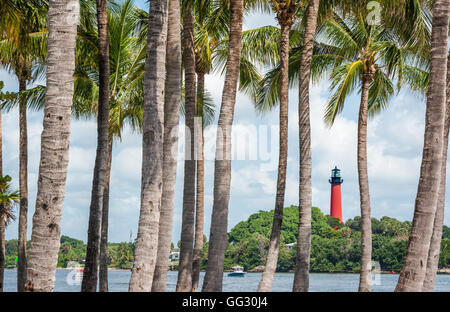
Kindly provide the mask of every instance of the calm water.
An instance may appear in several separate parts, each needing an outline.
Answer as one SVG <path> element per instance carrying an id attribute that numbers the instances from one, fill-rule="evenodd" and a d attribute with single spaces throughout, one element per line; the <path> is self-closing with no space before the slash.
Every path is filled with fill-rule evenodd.
<path id="1" fill-rule="evenodd" d="M 319 291 L 330 292 L 340 291 L 345 292 L 357 291 L 359 278 L 359 274 L 344 274 L 312 273 L 310 276 L 310 290 L 315 292 Z M 261 273 L 247 273 L 245 277 L 228 277 L 226 272 L 223 281 L 223 290 L 237 292 L 256 291 L 261 277 Z M 110 270 L 109 273 L 109 289 L 116 292 L 127 291 L 131 272 Z M 384 292 L 389 292 L 393 291 L 398 279 L 398 274 L 381 274 L 377 276 L 376 285 L 372 286 L 373 291 Z M 80 286 L 67 284 L 67 278 L 70 273 L 70 270 L 58 270 L 56 273 L 56 280 L 55 291 L 76 292 L 80 291 Z M 282 292 L 289 292 L 292 288 L 294 273 L 277 273 L 274 282 L 273 291 Z M 5 291 L 16 291 L 16 270 L 5 270 Z M 438 275 L 436 280 L 435 291 L 443 291 L 450 292 L 450 275 Z M 175 291 L 177 276 L 177 272 L 168 272 L 167 287 L 167 291 Z M 201 285 L 204 274 L 202 271 L 200 283 Z"/>

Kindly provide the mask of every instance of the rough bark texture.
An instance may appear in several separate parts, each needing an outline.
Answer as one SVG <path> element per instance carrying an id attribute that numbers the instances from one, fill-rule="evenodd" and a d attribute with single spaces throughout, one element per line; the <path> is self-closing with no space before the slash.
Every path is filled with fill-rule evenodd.
<path id="1" fill-rule="evenodd" d="M 443 153 L 441 174 L 441 178 L 438 201 L 431 240 L 428 257 L 426 273 L 422 291 L 433 292 L 438 267 L 441 245 L 443 227 L 444 219 L 446 187 L 446 168 L 448 147 L 450 120 L 450 66 L 449 57 L 447 60 L 447 83 L 446 108 L 443 145 Z"/>
<path id="2" fill-rule="evenodd" d="M 278 171 L 277 186 L 274 215 L 268 253 L 264 270 L 258 289 L 261 292 L 271 292 L 275 273 L 278 259 L 283 213 L 285 193 L 288 146 L 288 103 L 289 83 L 288 79 L 289 59 L 289 38 L 291 23 L 281 23 L 281 24 L 280 61 L 281 65 L 280 72 L 280 109 L 279 156 Z"/>
<path id="3" fill-rule="evenodd" d="M 373 69 L 369 69 L 363 76 L 360 107 L 358 125 L 358 142 L 357 153 L 358 171 L 360 198 L 361 220 L 361 256 L 359 290 L 361 292 L 369 292 L 371 289 L 371 275 L 372 265 L 371 261 L 372 249 L 372 235 L 371 222 L 370 201 L 367 162 L 367 131 L 368 109 L 369 89 L 371 81 L 373 77 Z"/>
<path id="4" fill-rule="evenodd" d="M 198 291 L 198 287 L 200 275 L 200 269 L 204 240 L 203 242 L 204 230 L 204 149 L 203 124 L 195 125 L 198 136 L 196 137 L 197 143 L 197 169 L 196 173 L 197 177 L 196 186 L 196 200 L 195 223 L 195 240 L 193 253 L 192 272 L 192 291 L 194 292 Z M 203 102 L 205 87 L 205 77 L 204 73 L 198 73 L 197 76 L 198 81 L 197 88 L 197 111 L 196 113 L 197 117 L 203 117 L 203 105 L 198 105 Z"/>
<path id="5" fill-rule="evenodd" d="M 0 292 L 3 292 L 4 275 L 5 257 L 5 222 L 3 217 L 1 218 L 0 219 Z M 2 208 L 1 206 L 0 209 Z"/>
<path id="6" fill-rule="evenodd" d="M 423 155 L 419 183 L 415 205 L 414 216 L 408 246 L 396 290 L 400 292 L 413 291 L 422 291 L 426 273 L 428 257 L 433 230 L 434 221 L 438 202 L 442 170 L 444 126 L 445 120 L 446 90 L 446 77 L 448 46 L 448 28 L 450 12 L 450 0 L 437 0 L 434 5 L 433 16 L 431 50 L 430 77 L 427 100 L 425 127 Z"/>
<path id="7" fill-rule="evenodd" d="M 157 256 L 159 222 L 161 206 L 163 163 L 164 107 L 165 68 L 166 52 L 168 8 L 168 0 L 154 0 L 150 6 L 148 39 L 144 83 L 145 90 L 144 97 L 143 136 L 142 177 L 141 184 L 141 204 L 134 263 L 130 280 L 129 291 L 136 292 L 151 292 Z"/>
<path id="8" fill-rule="evenodd" d="M 162 195 L 161 213 L 159 225 L 157 261 L 153 280 L 152 291 L 157 292 L 162 292 L 166 291 L 166 282 L 172 236 L 174 201 L 176 179 L 177 165 L 179 111 L 180 107 L 181 91 L 180 83 L 181 79 L 181 47 L 180 24 L 180 5 L 178 0 L 169 0 L 169 15 L 167 45 L 166 64 L 166 88 L 164 108 L 164 120 L 163 173 L 164 177 Z"/>
<path id="9" fill-rule="evenodd" d="M 81 288 L 82 292 L 95 292 L 97 289 L 98 267 L 98 261 L 100 237 L 104 188 L 105 186 L 106 170 L 108 159 L 109 121 L 109 77 L 110 73 L 109 54 L 108 28 L 107 17 L 107 0 L 97 0 L 98 45 L 99 75 L 99 96 L 97 126 L 97 149 L 94 170 L 90 209 L 87 246 L 83 278 Z"/>
<path id="10" fill-rule="evenodd" d="M 6 252 L 5 249 L 5 227 L 4 218 L 0 216 L 0 292 L 3 292 L 4 275 L 5 257 Z M 2 150 L 2 112 L 0 109 L 0 176 L 3 176 L 3 168 L 2 163 L 3 165 Z M 3 208 L 0 204 L 0 212 L 1 212 Z"/>
<path id="11" fill-rule="evenodd" d="M 110 135 L 108 143 L 108 156 L 106 172 L 104 189 L 103 194 L 102 209 L 101 226 L 100 249 L 100 255 L 99 259 L 100 263 L 99 274 L 99 292 L 108 292 L 108 267 L 109 263 L 108 246 L 108 236 L 109 214 L 109 196 L 110 182 L 112 159 L 113 138 Z"/>
<path id="12" fill-rule="evenodd" d="M 53 291 L 60 240 L 60 224 L 65 193 L 66 176 L 69 157 L 70 128 L 72 107 L 73 89 L 73 75 L 75 64 L 75 45 L 79 12 L 79 0 L 50 0 L 48 13 L 49 25 L 47 64 L 47 82 L 46 103 L 44 111 L 43 130 L 41 138 L 41 152 L 35 213 L 33 217 L 33 224 L 28 262 L 27 274 L 26 291 Z"/>
<path id="13" fill-rule="evenodd" d="M 0 218 L 0 292 L 3 292 L 4 272 L 5 260 L 5 223 L 3 218 Z"/>
<path id="14" fill-rule="evenodd" d="M 207 292 L 222 291 L 224 256 L 227 238 L 228 212 L 228 207 L 230 194 L 231 172 L 231 128 L 233 120 L 239 74 L 242 36 L 243 8 L 243 0 L 233 0 L 230 5 L 230 22 L 229 45 L 229 51 L 226 69 L 226 74 L 222 97 L 222 103 L 218 123 L 218 130 L 223 135 L 217 135 L 214 181 L 214 195 L 210 234 L 210 241 L 208 253 L 208 265 L 205 276 L 202 290 Z"/>
<path id="15" fill-rule="evenodd" d="M 296 265 L 294 277 L 293 292 L 305 292 L 309 291 L 309 274 L 310 260 L 311 238 L 311 215 L 312 197 L 311 174 L 312 167 L 311 152 L 311 134 L 309 93 L 310 75 L 310 68 L 314 44 L 314 40 L 317 26 L 318 11 L 320 0 L 313 0 L 309 2 L 303 48 L 299 74 L 299 137 L 300 157 L 299 190 L 299 218 Z"/>
<path id="16" fill-rule="evenodd" d="M 191 291 L 192 287 L 192 263 L 194 240 L 195 190 L 195 165 L 194 148 L 195 144 L 194 131 L 194 123 L 196 104 L 196 87 L 195 62 L 193 12 L 192 5 L 183 10 L 183 23 L 184 49 L 183 56 L 185 72 L 185 120 L 186 130 L 190 135 L 185 135 L 184 183 L 181 239 L 178 280 L 176 290 L 179 291 Z"/>
<path id="17" fill-rule="evenodd" d="M 27 277 L 26 253 L 27 237 L 27 225 L 28 203 L 28 189 L 27 176 L 28 178 L 27 169 L 28 158 L 27 129 L 27 107 L 25 102 L 21 99 L 19 107 L 19 126 L 20 130 L 19 141 L 19 179 L 20 201 L 18 232 L 18 256 L 17 279 L 17 288 L 18 292 L 23 292 L 25 289 L 25 284 Z M 26 79 L 20 77 L 19 82 L 19 94 L 26 90 Z"/>

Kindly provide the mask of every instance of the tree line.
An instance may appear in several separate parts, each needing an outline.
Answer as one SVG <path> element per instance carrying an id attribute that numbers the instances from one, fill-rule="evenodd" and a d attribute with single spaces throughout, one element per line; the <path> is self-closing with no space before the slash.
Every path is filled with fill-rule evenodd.
<path id="1" fill-rule="evenodd" d="M 327 273 L 332 272 L 359 272 L 361 252 L 360 244 L 361 236 L 361 218 L 358 216 L 341 223 L 337 219 L 323 214 L 318 208 L 312 207 L 312 218 L 311 272 Z M 233 266 L 239 265 L 248 271 L 263 269 L 269 248 L 269 241 L 274 211 L 260 211 L 234 226 L 228 234 L 228 240 L 225 254 L 224 269 L 231 270 Z M 374 254 L 373 259 L 379 263 L 379 269 L 388 272 L 399 272 L 402 266 L 411 225 L 409 221 L 399 221 L 394 218 L 383 217 L 379 220 L 372 217 L 373 250 Z M 298 206 L 284 207 L 283 224 L 281 235 L 280 254 L 276 269 L 277 272 L 293 272 L 295 266 L 298 219 Z M 65 268 L 73 262 L 82 264 L 86 255 L 86 244 L 82 241 L 62 235 L 57 267 Z M 110 243 L 108 245 L 108 267 L 118 269 L 130 269 L 133 262 L 134 242 Z M 450 228 L 444 225 L 439 263 L 439 268 L 446 268 L 450 266 Z M 6 268 L 15 268 L 17 255 L 17 239 L 6 240 Z M 206 239 L 202 249 L 200 270 L 205 270 L 207 266 L 207 257 L 208 243 Z M 171 247 L 173 251 L 179 250 L 180 240 L 177 248 Z M 179 264 L 174 264 L 172 268 L 177 269 Z M 27 249 L 31 245 L 28 240 Z"/>
<path id="2" fill-rule="evenodd" d="M 448 34 L 450 10 L 449 0 L 342 1 L 258 0 L 153 0 L 148 12 L 134 7 L 133 1 L 81 0 L 3 0 L 0 11 L 0 64 L 19 79 L 19 92 L 1 93 L 2 111 L 19 108 L 19 176 L 18 291 L 53 291 L 60 244 L 61 220 L 69 158 L 71 118 L 89 117 L 97 119 L 97 147 L 93 177 L 82 291 L 107 291 L 109 188 L 113 145 L 119 143 L 124 125 L 128 124 L 142 134 L 142 164 L 140 214 L 129 291 L 165 291 L 170 248 L 177 162 L 171 151 L 178 145 L 178 137 L 169 135 L 179 126 L 181 114 L 189 131 L 194 134 L 194 118 L 201 118 L 199 135 L 185 141 L 184 179 L 179 271 L 176 291 L 197 291 L 203 245 L 204 221 L 204 187 L 203 128 L 214 120 L 215 111 L 205 87 L 205 76 L 214 72 L 224 74 L 224 84 L 217 124 L 222 131 L 216 138 L 212 216 L 208 246 L 208 261 L 202 291 L 221 291 L 226 250 L 231 178 L 231 135 L 237 91 L 245 92 L 254 102 L 256 110 L 261 113 L 280 108 L 280 137 L 275 206 L 264 272 L 258 290 L 270 291 L 280 255 L 287 167 L 289 88 L 298 88 L 299 141 L 298 222 L 293 291 L 308 291 L 312 249 L 312 214 L 310 84 L 328 80 L 331 94 L 322 121 L 331 127 L 350 96 L 356 93 L 360 96 L 356 147 L 361 216 L 361 246 L 359 291 L 370 291 L 372 264 L 374 259 L 367 155 L 367 125 L 371 117 L 384 111 L 395 93 L 405 88 L 426 96 L 425 134 L 420 177 L 407 249 L 396 291 L 431 291 L 436 277 L 444 219 L 446 166 L 449 124 Z M 26 248 L 28 203 L 27 166 L 27 109 L 43 109 L 43 125 L 37 193 L 29 253 Z M 256 11 L 271 13 L 279 25 L 243 31 L 243 16 Z M 4 232 L 8 215 L 1 205 L 0 232 Z M 4 239 L 0 234 L 0 269 L 3 273 Z M 44 78 L 46 85 L 35 85 Z"/>

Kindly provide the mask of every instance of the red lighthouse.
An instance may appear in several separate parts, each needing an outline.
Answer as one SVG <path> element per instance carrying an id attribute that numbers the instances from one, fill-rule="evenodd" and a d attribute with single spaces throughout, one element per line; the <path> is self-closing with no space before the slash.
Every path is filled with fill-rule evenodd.
<path id="1" fill-rule="evenodd" d="M 342 224 L 342 213 L 341 190 L 341 184 L 343 183 L 343 179 L 341 178 L 340 171 L 336 165 L 335 169 L 332 170 L 331 177 L 328 182 L 331 184 L 331 195 L 330 210 L 330 214 L 331 216 L 339 219 Z"/>

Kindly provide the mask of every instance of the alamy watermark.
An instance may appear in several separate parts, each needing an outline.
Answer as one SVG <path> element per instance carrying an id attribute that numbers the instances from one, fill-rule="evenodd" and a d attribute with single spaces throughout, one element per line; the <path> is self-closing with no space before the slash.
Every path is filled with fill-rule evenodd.
<path id="1" fill-rule="evenodd" d="M 381 10 L 382 12 L 381 4 L 377 1 L 372 1 L 368 2 L 367 7 L 368 13 L 366 19 L 367 23 L 372 26 L 379 25 L 381 24 Z"/>
<path id="2" fill-rule="evenodd" d="M 178 138 L 180 144 L 172 149 L 171 156 L 173 160 L 203 160 L 207 161 L 222 160 L 231 160 L 258 161 L 263 162 L 263 169 L 271 170 L 275 170 L 278 160 L 278 151 L 279 125 L 251 124 L 238 124 L 223 127 L 216 125 L 212 125 L 204 128 L 202 133 L 202 121 L 200 117 L 194 118 L 194 128 L 193 132 L 189 127 L 184 126 L 180 131 L 178 127 L 173 128 L 168 139 Z M 193 151 L 191 151 L 191 144 L 193 140 Z M 203 142 L 203 147 L 199 144 Z"/>
<path id="3" fill-rule="evenodd" d="M 66 281 L 67 285 L 72 286 L 77 286 L 81 285 L 83 276 L 83 272 L 84 272 L 82 267 L 79 263 L 75 261 L 72 261 L 67 264 L 67 268 L 72 270 L 68 273 L 66 277 Z"/>

